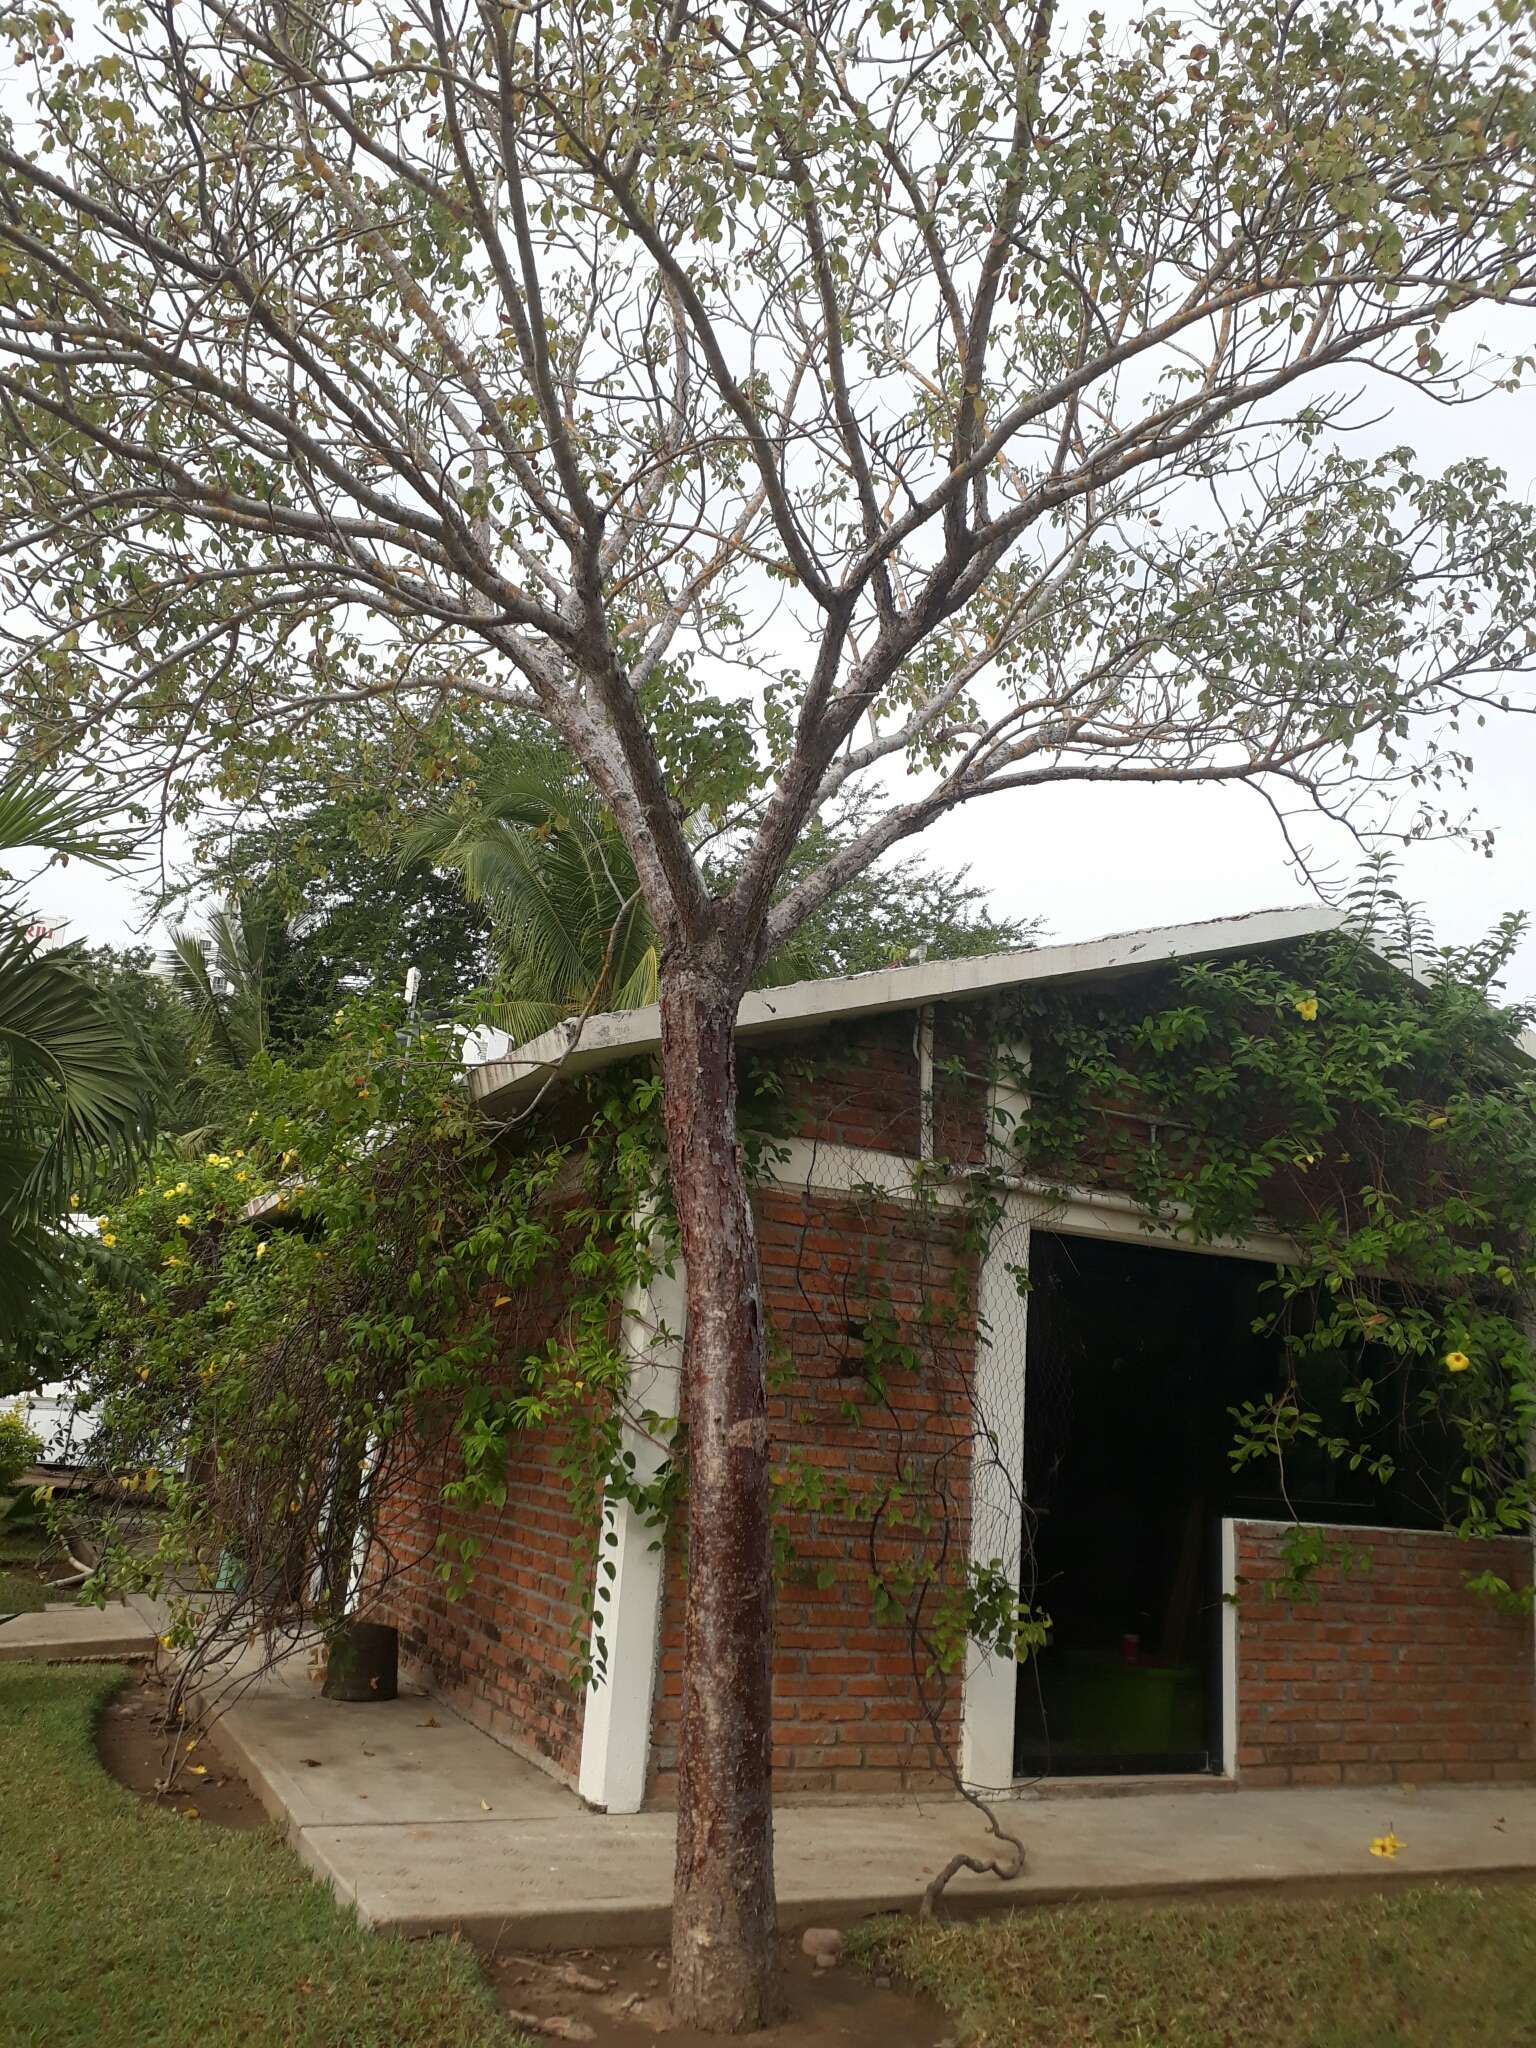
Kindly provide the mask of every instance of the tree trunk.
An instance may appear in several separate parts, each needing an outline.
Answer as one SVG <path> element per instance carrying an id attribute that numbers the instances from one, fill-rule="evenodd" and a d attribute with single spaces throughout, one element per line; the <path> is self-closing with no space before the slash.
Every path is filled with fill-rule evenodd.
<path id="1" fill-rule="evenodd" d="M 688 1567 L 671 1981 L 677 2023 L 717 2032 L 745 2032 L 772 2022 L 779 2012 L 771 1798 L 772 1583 L 766 1394 L 766 1344 L 755 1231 L 736 1130 L 735 989 L 684 962 L 666 974 L 662 997 L 662 1060 L 670 1161 L 686 1274 L 687 1320 L 683 1360 L 683 1414 L 687 1431 Z"/>

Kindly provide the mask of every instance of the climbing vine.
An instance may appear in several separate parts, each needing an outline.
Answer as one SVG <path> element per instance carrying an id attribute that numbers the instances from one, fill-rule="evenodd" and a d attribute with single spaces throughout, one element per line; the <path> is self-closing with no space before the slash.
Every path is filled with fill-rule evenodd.
<path id="1" fill-rule="evenodd" d="M 375 1600 L 401 1572 L 430 1570 L 453 1596 L 473 1580 L 481 1551 L 473 1511 L 503 1504 L 519 1437 L 546 1431 L 588 1540 L 571 1561 L 584 1617 L 600 1610 L 607 1581 L 598 1557 L 601 1501 L 625 1494 L 659 1517 L 668 1482 L 641 1487 L 625 1445 L 629 1370 L 614 1306 L 670 1254 L 667 1216 L 654 1183 L 656 1086 L 643 1076 L 590 1089 L 579 1134 L 500 1132 L 475 1112 L 450 1038 L 406 1029 L 396 1005 L 358 1001 L 337 1013 L 330 1042 L 311 1066 L 258 1059 L 230 1129 L 195 1156 L 167 1147 L 98 1225 L 100 1255 L 78 1344 L 77 1397 L 97 1419 L 94 1454 L 107 1480 L 91 1520 L 97 1597 L 131 1589 L 173 1596 L 185 1680 L 254 1628 L 274 1652 L 302 1628 L 337 1628 L 363 1592 Z M 398 1525 L 391 1503 L 428 1478 L 439 1499 L 426 1539 Z M 528 1338 L 523 1312 L 557 1270 L 566 1277 L 559 1324 Z M 210 1588 L 226 1596 L 210 1607 L 195 1596 Z"/>
<path id="2" fill-rule="evenodd" d="M 1536 1067 L 1520 1042 L 1532 1013 L 1499 1003 L 1500 978 L 1523 927 L 1513 918 L 1472 949 L 1434 952 L 1399 922 L 1307 941 L 1276 955 L 1181 965 L 1120 988 L 1056 992 L 1016 1003 L 1010 1023 L 1030 1044 L 1028 1067 L 1011 1073 L 1030 1105 L 1008 1137 L 1012 1168 L 1042 1185 L 1112 1185 L 1130 1190 L 1149 1224 L 1201 1243 L 1278 1231 L 1294 1249 L 1268 1287 L 1266 1321 L 1284 1337 L 1285 1376 L 1267 1396 L 1234 1408 L 1233 1466 L 1308 1455 L 1390 1485 L 1412 1461 L 1414 1484 L 1443 1525 L 1467 1537 L 1523 1533 L 1536 1504 L 1526 1450 L 1536 1418 Z"/>

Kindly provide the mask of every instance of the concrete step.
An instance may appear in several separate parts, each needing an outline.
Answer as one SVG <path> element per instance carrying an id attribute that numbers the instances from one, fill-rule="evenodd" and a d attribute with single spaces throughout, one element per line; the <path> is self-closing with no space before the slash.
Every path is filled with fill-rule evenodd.
<path id="1" fill-rule="evenodd" d="M 136 1660 L 153 1656 L 158 1643 L 149 1622 L 124 1604 L 113 1604 L 101 1609 L 70 1604 L 51 1604 L 38 1612 L 24 1612 L 0 1621 L 0 1659 L 55 1662 Z"/>

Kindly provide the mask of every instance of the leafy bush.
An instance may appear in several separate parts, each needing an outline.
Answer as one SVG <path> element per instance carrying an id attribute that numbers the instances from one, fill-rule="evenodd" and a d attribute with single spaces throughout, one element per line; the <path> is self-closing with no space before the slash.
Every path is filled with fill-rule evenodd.
<path id="1" fill-rule="evenodd" d="M 0 1408 L 0 1494 L 9 1493 L 23 1473 L 37 1462 L 43 1451 L 43 1440 L 27 1423 L 24 1412 L 19 1404 Z"/>

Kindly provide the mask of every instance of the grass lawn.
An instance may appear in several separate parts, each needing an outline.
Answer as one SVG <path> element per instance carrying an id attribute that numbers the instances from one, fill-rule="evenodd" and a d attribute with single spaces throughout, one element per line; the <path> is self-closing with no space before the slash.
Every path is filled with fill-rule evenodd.
<path id="1" fill-rule="evenodd" d="M 144 1804 L 105 1775 L 94 1752 L 93 1723 L 125 1675 L 107 1666 L 68 1670 L 19 1663 L 0 1665 L 0 2031 L 8 2048 L 219 2048 L 242 2043 L 328 2048 L 505 2048 L 520 2038 L 496 2015 L 473 1952 L 445 1941 L 411 1943 L 366 1932 L 313 1880 L 274 1832 L 224 1832 Z"/>
<path id="2" fill-rule="evenodd" d="M 958 1923 L 874 1922 L 857 1932 L 853 1946 L 867 1963 L 890 1969 L 939 2000 L 953 2016 L 960 2042 L 1008 2048 L 1408 2048 L 1517 2048 L 1536 2043 L 1536 1884 L 1409 1886 L 1370 1895 L 1329 1894 L 1140 1906 L 1093 1904 Z"/>
<path id="3" fill-rule="evenodd" d="M 20 1613 L 40 1611 L 49 1601 L 48 1590 L 34 1574 L 17 1573 L 0 1564 L 0 1613 Z"/>
<path id="4" fill-rule="evenodd" d="M 51 1594 L 39 1574 L 44 1566 L 51 1567 L 55 1575 L 63 1569 L 56 1552 L 47 1537 L 27 1528 L 12 1528 L 0 1519 L 0 1614 L 40 1611 L 49 1599 L 66 1600 L 71 1597 L 68 1589 Z"/>

